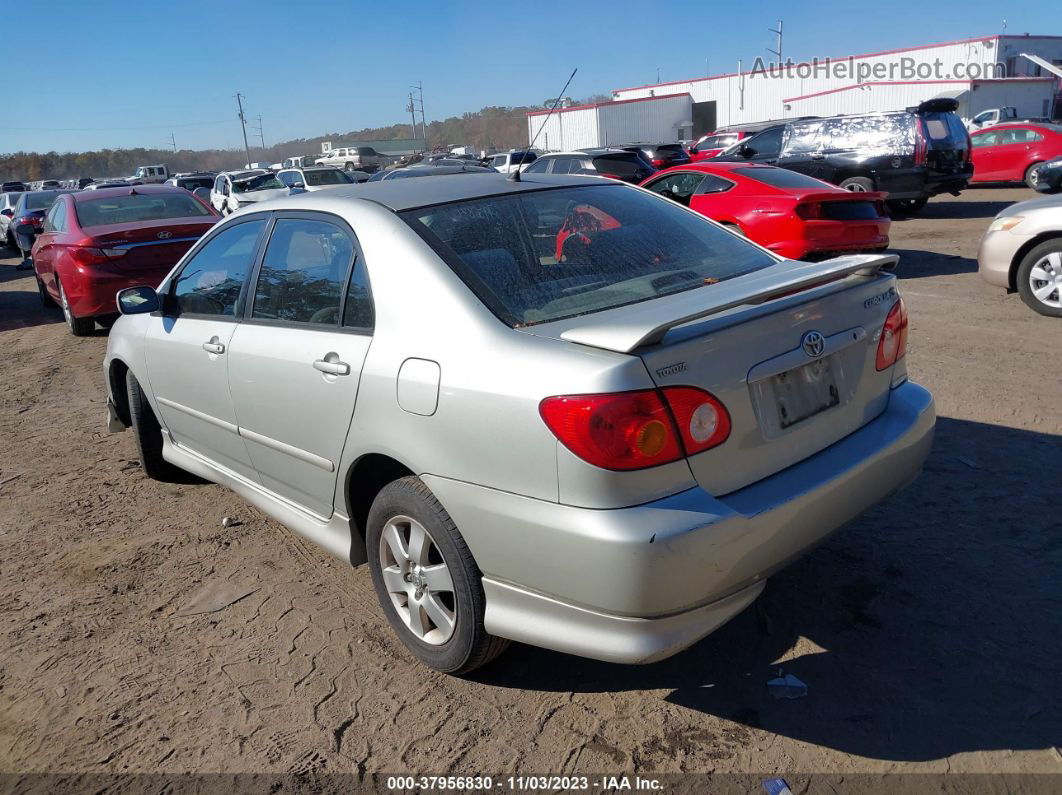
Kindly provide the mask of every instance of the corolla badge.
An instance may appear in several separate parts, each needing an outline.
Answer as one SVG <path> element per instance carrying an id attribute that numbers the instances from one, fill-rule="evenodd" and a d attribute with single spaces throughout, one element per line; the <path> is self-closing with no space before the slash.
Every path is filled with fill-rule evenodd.
<path id="1" fill-rule="evenodd" d="M 161 240 L 165 240 L 172 237 L 172 232 L 168 231 L 162 231 L 157 234 L 157 238 Z"/>
<path id="2" fill-rule="evenodd" d="M 805 333 L 801 339 L 801 346 L 804 351 L 809 357 L 816 358 L 820 357 L 824 353 L 825 347 L 825 338 L 820 332 L 812 330 Z"/>

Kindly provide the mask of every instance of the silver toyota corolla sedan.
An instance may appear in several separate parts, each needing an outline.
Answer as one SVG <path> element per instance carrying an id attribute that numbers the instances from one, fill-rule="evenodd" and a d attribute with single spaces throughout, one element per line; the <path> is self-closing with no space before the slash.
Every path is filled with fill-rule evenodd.
<path id="1" fill-rule="evenodd" d="M 646 664 L 693 644 L 750 605 L 767 577 L 916 476 L 930 448 L 935 419 L 931 394 L 906 378 L 907 314 L 886 256 L 851 256 L 813 264 L 779 258 L 682 206 L 638 188 L 593 177 L 457 175 L 430 180 L 393 180 L 289 197 L 240 211 L 207 233 L 158 287 L 123 290 L 105 361 L 110 430 L 132 427 L 147 475 L 167 479 L 178 468 L 229 487 L 283 524 L 355 565 L 367 562 L 384 612 L 402 642 L 425 664 L 450 673 L 466 672 L 494 658 L 510 639 L 607 661 Z"/>

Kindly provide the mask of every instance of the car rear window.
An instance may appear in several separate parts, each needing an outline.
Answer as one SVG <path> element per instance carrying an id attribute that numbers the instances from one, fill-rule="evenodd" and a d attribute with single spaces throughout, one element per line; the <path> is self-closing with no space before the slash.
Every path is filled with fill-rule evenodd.
<path id="1" fill-rule="evenodd" d="M 26 195 L 25 207 L 26 211 L 43 210 L 49 209 L 56 199 L 61 194 L 57 191 L 52 192 L 42 192 L 30 193 Z"/>
<path id="2" fill-rule="evenodd" d="M 201 178 L 179 178 L 176 182 L 178 186 L 190 192 L 200 187 L 211 188 L 215 179 L 211 177 L 203 177 Z"/>
<path id="3" fill-rule="evenodd" d="M 446 204 L 406 211 L 400 215 L 419 232 L 490 309 L 511 326 L 526 326 L 605 310 L 691 289 L 698 289 L 772 265 L 776 260 L 766 252 L 668 200 L 618 184 L 550 189 Z"/>
<path id="4" fill-rule="evenodd" d="M 326 169 L 322 170 L 309 170 L 303 172 L 306 185 L 315 186 L 326 185 L 351 184 L 355 181 L 343 172 L 337 169 Z"/>
<path id="5" fill-rule="evenodd" d="M 596 156 L 593 160 L 594 167 L 599 172 L 623 178 L 637 178 L 647 176 L 653 171 L 642 157 L 635 153 L 622 152 Z"/>
<path id="6" fill-rule="evenodd" d="M 654 147 L 658 152 L 685 152 L 680 144 L 665 144 Z"/>
<path id="7" fill-rule="evenodd" d="M 210 212 L 201 203 L 189 195 L 173 194 L 134 194 L 79 201 L 74 205 L 79 224 L 82 228 L 176 218 L 185 218 L 209 216 Z"/>
<path id="8" fill-rule="evenodd" d="M 781 168 L 766 166 L 762 167 L 747 167 L 734 169 L 732 173 L 778 188 L 802 188 L 831 189 L 835 187 L 807 175 Z"/>

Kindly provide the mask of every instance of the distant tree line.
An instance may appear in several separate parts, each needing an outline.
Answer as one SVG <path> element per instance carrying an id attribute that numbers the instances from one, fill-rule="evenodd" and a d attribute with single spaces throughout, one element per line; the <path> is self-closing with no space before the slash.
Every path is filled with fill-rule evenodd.
<path id="1" fill-rule="evenodd" d="M 243 149 L 178 150 L 133 148 L 77 152 L 18 152 L 0 155 L 0 180 L 20 179 L 25 180 L 115 177 L 131 175 L 137 166 L 164 163 L 174 172 L 197 171 L 218 171 L 242 167 L 246 159 Z M 488 106 L 483 109 L 428 123 L 427 138 L 430 146 L 462 145 L 503 150 L 528 145 L 526 113 L 542 107 L 525 107 Z M 363 140 L 390 140 L 413 137 L 410 123 L 340 133 L 334 132 L 315 137 L 283 141 L 264 150 L 251 146 L 251 161 L 279 162 L 287 156 L 319 154 L 322 142 L 329 141 L 336 145 Z M 608 99 L 597 94 L 590 100 Z"/>

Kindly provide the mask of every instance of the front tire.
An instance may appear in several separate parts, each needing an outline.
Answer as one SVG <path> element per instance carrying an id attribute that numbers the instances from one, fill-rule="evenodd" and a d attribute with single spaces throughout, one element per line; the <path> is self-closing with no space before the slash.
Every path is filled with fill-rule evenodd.
<path id="1" fill-rule="evenodd" d="M 61 282 L 57 278 L 57 282 L 59 289 L 59 304 L 63 312 L 68 328 L 73 336 L 78 337 L 82 337 L 90 335 L 95 330 L 95 322 L 93 318 L 79 318 L 74 316 L 68 300 Z"/>
<path id="2" fill-rule="evenodd" d="M 1062 318 L 1062 239 L 1052 239 L 1034 247 L 1023 259 L 1016 272 L 1016 284 L 1019 295 L 1025 304 L 1039 314 L 1051 317 Z"/>
<path id="3" fill-rule="evenodd" d="M 421 479 L 411 476 L 392 481 L 379 492 L 369 512 L 366 537 L 367 553 L 372 580 L 382 609 L 395 634 L 417 659 L 435 670 L 455 675 L 465 674 L 495 659 L 508 645 L 509 641 L 489 635 L 483 625 L 485 602 L 481 573 L 457 526 Z"/>
<path id="4" fill-rule="evenodd" d="M 163 456 L 163 438 L 160 425 L 149 402 L 143 393 L 132 371 L 126 371 L 126 387 L 132 428 L 137 445 L 141 465 L 144 472 L 151 479 L 169 482 L 180 480 L 184 474 L 182 470 L 165 460 Z"/>

